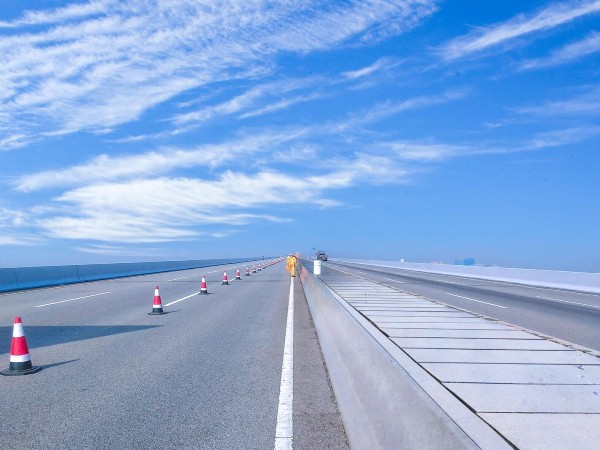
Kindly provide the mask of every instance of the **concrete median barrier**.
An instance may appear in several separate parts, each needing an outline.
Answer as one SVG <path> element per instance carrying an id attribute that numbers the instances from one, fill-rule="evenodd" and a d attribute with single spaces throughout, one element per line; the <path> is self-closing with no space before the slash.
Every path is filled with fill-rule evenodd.
<path id="1" fill-rule="evenodd" d="M 227 264 L 234 264 L 260 260 L 264 257 L 254 257 L 252 258 L 241 258 L 198 260 L 127 263 L 76 265 L 32 267 L 12 268 L 0 268 L 0 292 L 4 292 L 92 281 L 172 271 L 183 270 Z"/>
<path id="2" fill-rule="evenodd" d="M 301 279 L 347 434 L 351 447 L 359 449 L 417 448 L 438 449 L 482 448 L 489 449 L 508 449 L 512 447 L 490 427 L 366 319 L 315 276 L 307 270 L 308 263 L 302 270 Z"/>

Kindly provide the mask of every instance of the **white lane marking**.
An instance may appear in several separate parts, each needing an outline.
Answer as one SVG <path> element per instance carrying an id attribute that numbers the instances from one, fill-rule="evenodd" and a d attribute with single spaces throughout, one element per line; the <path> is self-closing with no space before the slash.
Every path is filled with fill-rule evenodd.
<path id="1" fill-rule="evenodd" d="M 491 303 L 462 296 L 454 294 L 448 293 L 444 293 L 447 295 L 448 295 L 465 299 L 472 301 L 489 305 L 501 308 L 506 309 L 507 307 Z"/>
<path id="2" fill-rule="evenodd" d="M 215 273 L 219 271 L 214 270 L 216 271 L 211 271 L 205 273 Z"/>
<path id="3" fill-rule="evenodd" d="M 180 280 L 190 278 L 190 276 L 185 276 L 187 277 L 181 277 L 173 279 L 167 280 L 167 282 L 177 281 Z"/>
<path id="4" fill-rule="evenodd" d="M 454 284 L 465 286 L 465 284 L 451 281 L 447 280 L 434 280 L 437 281 L 445 283 Z"/>
<path id="5" fill-rule="evenodd" d="M 112 293 L 110 292 L 105 292 L 103 293 L 93 294 L 91 295 L 74 298 L 60 301 L 54 302 L 49 303 L 35 306 L 36 308 L 48 306 L 67 302 L 75 301 L 77 300 L 89 298 L 104 295 Z"/>
<path id="6" fill-rule="evenodd" d="M 385 280 L 392 282 L 401 283 L 401 284 L 405 283 L 403 281 L 399 281 L 394 279 L 386 278 L 382 278 Z"/>
<path id="7" fill-rule="evenodd" d="M 196 292 L 192 294 L 174 301 L 164 305 L 165 306 L 169 306 L 192 297 L 199 294 L 199 292 Z"/>
<path id="8" fill-rule="evenodd" d="M 587 304 L 583 303 L 569 301 L 558 299 L 540 296 L 536 296 L 536 298 L 550 300 L 563 303 L 571 304 L 588 307 L 600 309 L 600 306 Z"/>
<path id="9" fill-rule="evenodd" d="M 358 271 L 356 272 L 364 275 L 368 275 L 367 274 L 366 272 Z"/>
<path id="10" fill-rule="evenodd" d="M 274 447 L 275 450 L 291 450 L 293 446 L 292 440 L 293 436 L 293 333 L 294 311 L 294 278 L 290 277 L 291 279 L 288 307 L 286 330 L 279 399 L 275 440 Z"/>

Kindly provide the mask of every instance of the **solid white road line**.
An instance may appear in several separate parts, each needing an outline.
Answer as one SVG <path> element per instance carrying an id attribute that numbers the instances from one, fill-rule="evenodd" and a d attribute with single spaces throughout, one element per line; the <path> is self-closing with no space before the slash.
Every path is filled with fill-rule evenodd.
<path id="1" fill-rule="evenodd" d="M 491 303 L 474 299 L 471 298 L 458 295 L 449 293 L 446 293 L 446 295 L 448 295 L 460 298 L 465 299 L 472 301 L 489 305 L 501 308 L 506 309 L 507 307 Z"/>
<path id="2" fill-rule="evenodd" d="M 199 294 L 199 292 L 196 292 L 192 294 L 174 301 L 164 305 L 165 306 L 169 306 L 185 300 L 194 296 L 195 296 Z"/>
<path id="3" fill-rule="evenodd" d="M 286 330 L 279 399 L 275 440 L 274 447 L 275 450 L 280 450 L 284 449 L 289 450 L 293 449 L 293 342 L 294 304 L 294 278 L 290 276 L 291 280 L 288 307 Z"/>
<path id="4" fill-rule="evenodd" d="M 583 303 L 569 301 L 552 298 L 540 296 L 536 296 L 536 298 L 548 300 L 550 300 L 563 303 L 571 304 L 588 307 L 600 309 L 600 306 L 596 305 L 592 305 Z"/>
<path id="5" fill-rule="evenodd" d="M 110 292 L 103 292 L 105 293 L 100 293 L 91 295 L 74 298 L 60 301 L 54 302 L 49 303 L 35 306 L 36 308 L 48 306 L 67 302 L 75 301 L 77 300 L 89 298 L 104 295 L 112 293 Z"/>

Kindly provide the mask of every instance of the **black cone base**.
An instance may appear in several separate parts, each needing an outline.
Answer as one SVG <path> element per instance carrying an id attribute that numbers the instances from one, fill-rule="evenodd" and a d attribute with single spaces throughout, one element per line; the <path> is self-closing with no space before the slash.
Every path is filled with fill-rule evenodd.
<path id="1" fill-rule="evenodd" d="M 8 376 L 13 376 L 24 375 L 33 374 L 39 372 L 43 368 L 39 366 L 35 367 L 32 367 L 28 369 L 19 370 L 17 369 L 13 369 L 9 368 L 5 370 L 0 372 L 1 375 Z"/>

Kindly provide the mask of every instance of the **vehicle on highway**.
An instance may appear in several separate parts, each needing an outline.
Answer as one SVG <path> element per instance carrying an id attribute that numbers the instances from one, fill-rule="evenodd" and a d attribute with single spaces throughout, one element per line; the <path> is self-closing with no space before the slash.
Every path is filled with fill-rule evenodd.
<path id="1" fill-rule="evenodd" d="M 316 258 L 317 260 L 326 261 L 328 260 L 327 253 L 326 255 L 325 251 L 317 251 L 316 254 Z"/>

